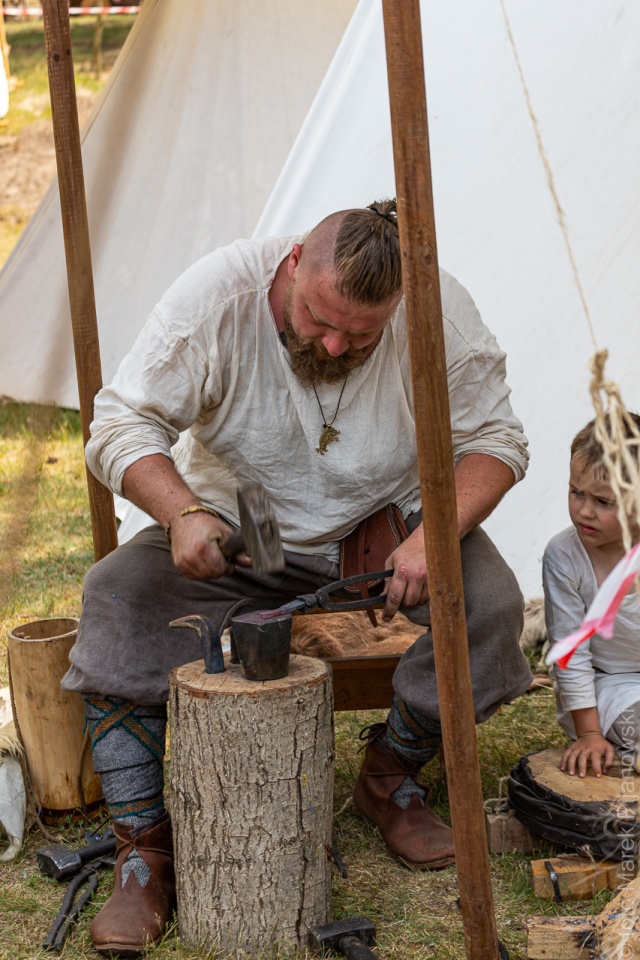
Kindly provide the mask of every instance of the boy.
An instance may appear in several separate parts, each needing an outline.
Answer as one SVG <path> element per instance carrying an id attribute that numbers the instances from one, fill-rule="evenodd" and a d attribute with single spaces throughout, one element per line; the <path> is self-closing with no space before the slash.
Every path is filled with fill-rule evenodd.
<path id="1" fill-rule="evenodd" d="M 596 634 L 577 649 L 566 669 L 554 668 L 554 688 L 558 722 L 575 741 L 563 753 L 561 770 L 585 777 L 589 763 L 598 778 L 612 766 L 616 752 L 633 752 L 636 769 L 640 739 L 640 601 L 634 585 L 621 604 L 612 639 L 604 640 Z M 548 544 L 543 559 L 543 580 L 547 629 L 550 643 L 561 639 L 578 628 L 599 587 L 625 553 L 617 507 L 603 462 L 603 450 L 595 435 L 594 420 L 577 434 L 571 445 L 569 492 L 569 514 L 573 525 L 555 536 Z M 633 414 L 634 421 L 640 429 L 640 417 Z"/>

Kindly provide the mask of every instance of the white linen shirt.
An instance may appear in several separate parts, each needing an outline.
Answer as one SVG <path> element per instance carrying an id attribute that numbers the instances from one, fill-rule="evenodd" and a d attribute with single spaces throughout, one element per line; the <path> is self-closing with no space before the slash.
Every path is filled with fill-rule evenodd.
<path id="1" fill-rule="evenodd" d="M 619 715 L 640 698 L 640 600 L 634 587 L 623 599 L 615 623 L 613 636 L 609 641 L 596 634 L 579 646 L 564 670 L 555 664 L 552 669 L 558 723 L 572 736 L 577 737 L 570 711 L 597 706 L 601 730 L 605 736 Z M 598 587 L 592 564 L 575 528 L 571 526 L 552 538 L 545 550 L 543 558 L 543 581 L 545 600 L 545 615 L 549 642 L 556 642 L 578 629 L 597 592 Z"/>
<path id="2" fill-rule="evenodd" d="M 338 407 L 334 425 L 341 435 L 321 456 L 317 451 L 324 422 L 313 389 L 302 385 L 291 369 L 289 354 L 280 339 L 268 296 L 278 266 L 303 237 L 242 240 L 207 255 L 178 278 L 153 311 L 112 383 L 98 393 L 86 456 L 91 471 L 116 493 L 121 494 L 124 471 L 140 458 L 158 453 L 170 456 L 194 495 L 237 524 L 237 482 L 260 482 L 273 502 L 285 549 L 337 558 L 339 541 L 363 518 L 390 501 L 397 503 L 405 516 L 421 508 L 404 303 L 400 304 L 371 356 L 348 377 L 340 403 L 342 383 L 317 385 L 318 398 L 329 423 Z M 528 458 L 522 426 L 512 412 L 505 377 L 505 358 L 465 289 L 444 271 L 441 280 L 454 459 L 473 453 L 490 454 L 509 465 L 518 481 L 525 473 Z"/>

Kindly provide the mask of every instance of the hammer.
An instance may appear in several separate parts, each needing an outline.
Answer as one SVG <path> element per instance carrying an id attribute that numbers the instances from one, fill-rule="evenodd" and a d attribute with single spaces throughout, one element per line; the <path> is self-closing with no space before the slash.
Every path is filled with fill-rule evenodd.
<path id="1" fill-rule="evenodd" d="M 376 954 L 368 948 L 376 944 L 374 923 L 365 917 L 357 917 L 344 919 L 325 925 L 311 928 L 308 935 L 309 946 L 323 957 L 340 954 L 354 960 L 377 960 Z"/>
<path id="2" fill-rule="evenodd" d="M 264 489 L 259 483 L 247 483 L 238 487 L 237 498 L 240 521 L 240 530 L 235 532 L 225 541 L 220 544 L 220 548 L 225 557 L 231 560 L 237 553 L 246 552 L 251 558 L 253 567 L 258 575 L 282 570 L 285 565 L 278 524 L 273 513 L 272 506 Z"/>
<path id="3" fill-rule="evenodd" d="M 110 836 L 79 849 L 72 849 L 60 844 L 53 844 L 38 850 L 36 856 L 39 867 L 42 873 L 50 877 L 60 880 L 73 876 L 81 870 L 84 864 L 115 852 L 116 844 L 116 837 L 109 831 Z"/>

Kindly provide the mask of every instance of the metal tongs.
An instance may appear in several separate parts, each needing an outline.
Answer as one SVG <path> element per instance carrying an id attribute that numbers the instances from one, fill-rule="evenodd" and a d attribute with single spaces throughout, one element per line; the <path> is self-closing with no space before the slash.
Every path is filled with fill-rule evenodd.
<path id="1" fill-rule="evenodd" d="M 274 610 L 260 612 L 261 619 L 267 620 L 289 614 L 304 614 L 321 610 L 332 612 L 337 612 L 357 610 L 384 605 L 386 598 L 381 595 L 377 595 L 366 597 L 353 601 L 349 600 L 338 602 L 329 599 L 332 595 L 359 583 L 384 580 L 393 576 L 395 570 L 391 569 L 357 575 L 342 580 L 333 582 L 319 589 L 314 593 L 300 595 L 293 600 Z"/>

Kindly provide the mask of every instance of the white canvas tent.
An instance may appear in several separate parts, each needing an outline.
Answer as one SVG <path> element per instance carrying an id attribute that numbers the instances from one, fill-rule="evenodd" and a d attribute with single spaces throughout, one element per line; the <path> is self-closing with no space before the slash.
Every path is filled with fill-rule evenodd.
<path id="1" fill-rule="evenodd" d="M 104 379 L 109 381 L 159 296 L 188 265 L 215 247 L 252 232 L 355 7 L 357 0 L 241 0 L 146 0 L 83 135 L 83 157 Z M 0 325 L 3 347 L 0 353 L 0 393 L 22 401 L 41 401 L 76 407 L 78 402 L 58 192 L 54 182 L 0 275 Z"/>
<path id="2" fill-rule="evenodd" d="M 609 373 L 620 383 L 628 406 L 640 411 L 640 181 L 636 170 L 640 149 L 640 5 L 628 0 L 503 0 L 483 1 L 421 0 L 422 20 L 439 262 L 466 285 L 507 355 L 513 405 L 530 438 L 531 464 L 526 480 L 510 493 L 485 526 L 515 571 L 526 597 L 541 594 L 540 560 L 548 538 L 567 525 L 568 444 L 575 433 L 593 415 L 588 392 L 588 362 L 594 351 L 543 166 L 550 164 L 599 345 L 610 349 Z M 307 229 L 332 210 L 359 205 L 395 193 L 381 6 L 378 0 L 361 0 L 358 8 L 255 232 L 285 235 Z M 520 76 L 519 63 L 541 133 L 544 157 L 539 150 Z"/>
<path id="3" fill-rule="evenodd" d="M 532 465 L 527 479 L 512 492 L 486 526 L 515 570 L 526 596 L 540 593 L 539 562 L 547 538 L 567 524 L 565 500 L 568 442 L 589 416 L 587 361 L 593 351 L 544 170 L 544 160 L 552 169 L 599 342 L 611 350 L 610 372 L 619 380 L 629 406 L 639 408 L 637 319 L 640 296 L 640 191 L 635 162 L 640 144 L 640 7 L 631 0 L 485 0 L 421 0 L 440 263 L 466 285 L 507 353 L 514 406 L 531 440 Z M 115 123 L 118 145 L 140 133 L 124 167 L 106 140 L 95 156 L 89 154 L 90 134 L 85 143 L 90 223 L 104 230 L 94 249 L 104 371 L 107 378 L 147 315 L 132 299 L 148 280 L 155 297 L 187 263 L 214 245 L 250 230 L 261 201 L 249 189 L 251 167 L 265 158 L 246 150 L 246 175 L 237 181 L 223 165 L 224 187 L 208 207 L 207 176 L 178 184 L 175 163 L 162 152 L 174 143 L 144 142 L 143 112 L 129 111 L 123 130 Z M 257 227 L 257 233 L 287 233 L 305 229 L 331 210 L 364 203 L 395 192 L 380 0 L 361 1 Z M 61 326 L 43 306 L 51 288 L 50 249 L 30 250 L 28 235 L 0 279 L 2 331 L 12 329 L 25 344 L 21 354 L 8 342 L 0 360 L 0 391 L 31 401 L 53 364 L 73 381 L 70 346 L 60 361 Z M 153 61 L 163 47 L 149 44 L 146 69 L 181 77 L 179 106 L 169 112 L 184 121 L 183 137 L 193 154 L 205 140 L 207 156 L 219 156 L 202 121 L 212 94 L 185 71 L 177 52 L 186 41 L 176 26 L 161 66 Z M 127 203 L 116 237 L 104 206 L 92 207 L 93 184 L 101 184 L 114 163 L 119 173 L 112 190 Z M 256 124 L 268 136 L 270 114 L 255 113 L 245 124 L 237 106 L 227 119 L 230 134 L 240 146 Z M 133 101 L 125 62 L 109 88 L 113 104 Z M 517 66 L 521 68 L 540 127 L 545 155 L 540 154 Z M 235 17 L 254 3 L 194 3 L 188 10 L 233 9 Z M 13 305 L 31 294 L 29 286 L 40 286 L 40 308 L 17 313 Z M 255 55 L 269 64 L 265 20 Z M 299 39 L 298 70 L 306 67 L 309 36 Z M 147 175 L 129 194 L 126 185 L 141 164 Z M 10 367 L 19 368 L 21 390 L 8 388 Z M 169 102 L 151 90 L 148 97 L 158 111 Z M 277 101 L 286 109 L 288 87 L 280 100 L 265 98 L 263 110 Z M 246 201 L 244 226 L 236 212 L 240 201 Z M 64 299 L 64 279 L 59 280 L 55 302 Z M 37 344 L 38 368 L 26 362 Z M 187 127 L 188 107 L 195 107 L 196 120 Z M 134 281 L 128 296 L 120 300 L 122 286 Z M 505 13 L 514 37 L 515 54 L 509 39 Z M 179 0 L 162 0 L 169 11 Z M 229 52 L 220 37 L 220 56 Z"/>

